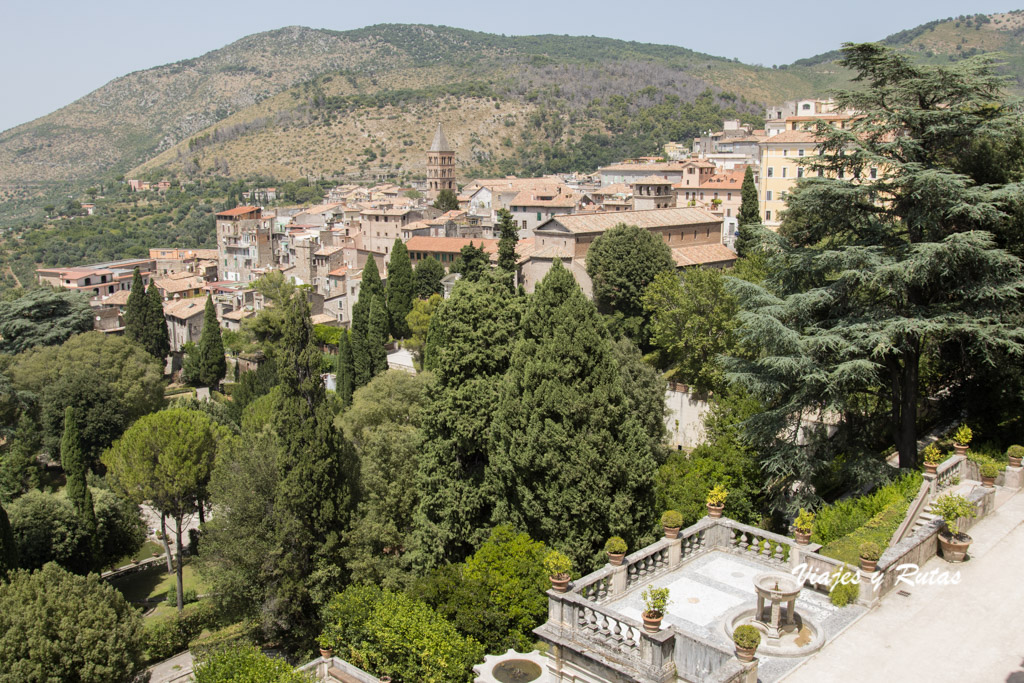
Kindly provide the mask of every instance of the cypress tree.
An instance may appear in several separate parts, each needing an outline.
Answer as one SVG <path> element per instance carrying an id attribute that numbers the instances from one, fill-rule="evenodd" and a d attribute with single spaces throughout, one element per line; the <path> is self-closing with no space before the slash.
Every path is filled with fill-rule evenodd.
<path id="1" fill-rule="evenodd" d="M 358 388 L 367 384 L 372 377 L 370 352 L 368 340 L 370 309 L 370 300 L 364 300 L 361 294 L 359 300 L 353 305 L 350 341 L 353 363 L 353 387 Z"/>
<path id="2" fill-rule="evenodd" d="M 64 428 L 61 444 L 61 462 L 66 478 L 66 495 L 74 508 L 85 530 L 84 537 L 94 546 L 97 540 L 97 524 L 90 491 L 87 484 L 87 469 L 78 431 L 78 427 L 73 408 L 69 406 L 65 409 Z M 91 565 L 91 560 L 83 564 Z"/>
<path id="3" fill-rule="evenodd" d="M 147 306 L 148 306 L 146 343 L 148 351 L 163 362 L 170 353 L 170 345 L 169 334 L 163 309 L 162 298 L 155 284 L 151 282 L 147 294 Z"/>
<path id="4" fill-rule="evenodd" d="M 509 285 L 514 287 L 514 274 L 516 270 L 517 256 L 515 250 L 518 243 L 518 232 L 511 214 L 508 210 L 503 208 L 498 211 L 500 230 L 500 236 L 498 248 L 498 268 L 513 275 Z"/>
<path id="5" fill-rule="evenodd" d="M 200 384 L 212 387 L 217 386 L 226 375 L 227 369 L 220 329 L 217 321 L 215 308 L 212 300 L 212 296 L 208 294 L 204 315 L 204 322 L 198 346 L 199 361 L 198 366 L 198 376 Z"/>
<path id="6" fill-rule="evenodd" d="M 738 231 L 735 243 L 737 254 L 742 257 L 746 256 L 750 245 L 750 236 L 748 227 L 761 224 L 758 195 L 754 180 L 752 166 L 747 166 L 741 189 L 741 205 L 737 215 Z"/>
<path id="7" fill-rule="evenodd" d="M 374 257 L 370 256 L 365 263 L 362 273 L 360 291 L 360 300 L 365 295 L 369 303 L 373 297 L 379 295 L 383 296 L 385 294 L 383 285 L 380 277 L 379 270 Z"/>
<path id="8" fill-rule="evenodd" d="M 0 581 L 6 580 L 8 573 L 18 567 L 18 556 L 16 546 L 8 516 L 1 503 L 0 505 Z"/>
<path id="9" fill-rule="evenodd" d="M 388 340 L 388 313 L 385 307 L 383 296 L 377 295 L 372 300 L 367 340 L 370 359 L 371 377 L 387 370 L 387 354 L 385 346 Z"/>
<path id="10" fill-rule="evenodd" d="M 137 266 L 134 270 L 132 284 L 124 315 L 125 329 L 124 333 L 126 338 L 138 344 L 145 346 L 145 341 L 148 329 L 149 308 L 146 304 L 146 292 L 140 271 Z"/>
<path id="11" fill-rule="evenodd" d="M 342 330 L 339 340 L 338 355 L 336 371 L 336 392 L 344 407 L 351 404 L 352 396 L 354 389 L 354 370 L 352 350 L 350 335 L 347 330 Z"/>
<path id="12" fill-rule="evenodd" d="M 521 325 L 522 337 L 517 341 L 500 388 L 500 399 L 491 424 L 491 444 L 486 487 L 495 503 L 493 521 L 514 526 L 570 555 L 581 568 L 602 564 L 601 546 L 610 535 L 622 536 L 634 549 L 649 541 L 655 522 L 653 490 L 658 440 L 647 427 L 650 401 L 631 396 L 640 386 L 630 387 L 610 336 L 594 305 L 585 297 L 569 271 L 557 260 L 528 301 Z M 655 402 L 663 404 L 661 383 L 648 384 L 647 394 L 653 389 Z"/>
<path id="13" fill-rule="evenodd" d="M 23 410 L 20 415 L 16 429 L 11 438 L 12 443 L 6 454 L 0 455 L 0 500 L 12 500 L 32 489 L 38 487 L 40 475 L 35 456 L 41 447 L 42 442 L 38 424 L 32 419 L 29 411 Z"/>
<path id="14" fill-rule="evenodd" d="M 399 239 L 395 239 L 388 267 L 388 277 L 386 291 L 386 307 L 389 318 L 390 331 L 392 336 L 397 339 L 403 339 L 408 337 L 410 333 L 406 321 L 406 317 L 411 310 L 414 293 L 413 271 L 408 251 L 405 244 Z"/>
<path id="15" fill-rule="evenodd" d="M 424 259 L 419 261 L 415 269 L 415 284 L 417 297 L 423 299 L 427 299 L 433 294 L 442 294 L 442 288 L 441 281 L 445 274 L 443 265 L 435 258 L 431 255 Z"/>

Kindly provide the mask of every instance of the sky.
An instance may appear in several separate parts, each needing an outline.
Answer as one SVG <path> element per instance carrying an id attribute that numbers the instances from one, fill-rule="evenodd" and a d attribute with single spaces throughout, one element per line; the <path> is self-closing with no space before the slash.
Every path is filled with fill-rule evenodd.
<path id="1" fill-rule="evenodd" d="M 936 19 L 963 14 L 1002 12 L 1016 7 L 989 0 L 862 0 L 855 3 L 806 3 L 807 12 L 787 12 L 784 8 L 800 6 L 749 0 L 736 0 L 721 4 L 676 0 L 636 3 L 601 0 L 569 2 L 522 0 L 499 2 L 374 0 L 246 0 L 174 0 L 170 2 L 114 2 L 110 0 L 4 0 L 0 15 L 0 94 L 0 132 L 64 106 L 119 76 L 135 71 L 198 56 L 253 33 L 294 25 L 345 30 L 381 23 L 430 23 L 508 35 L 553 34 L 590 35 L 678 46 L 754 64 L 783 64 L 834 49 L 844 42 L 870 41 Z"/>

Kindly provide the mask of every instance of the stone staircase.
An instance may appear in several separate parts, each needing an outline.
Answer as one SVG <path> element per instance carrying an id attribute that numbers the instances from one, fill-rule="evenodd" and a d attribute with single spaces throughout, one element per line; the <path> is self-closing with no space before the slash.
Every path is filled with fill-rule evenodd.
<path id="1" fill-rule="evenodd" d="M 932 525 L 930 524 L 937 520 L 941 521 L 941 517 L 933 513 L 932 508 L 934 499 L 927 504 L 914 522 L 909 535 L 915 535 L 921 528 Z M 965 480 L 956 485 L 950 487 L 939 495 L 945 495 L 949 493 L 967 496 L 976 486 L 980 486 L 981 482 L 970 480 Z"/>

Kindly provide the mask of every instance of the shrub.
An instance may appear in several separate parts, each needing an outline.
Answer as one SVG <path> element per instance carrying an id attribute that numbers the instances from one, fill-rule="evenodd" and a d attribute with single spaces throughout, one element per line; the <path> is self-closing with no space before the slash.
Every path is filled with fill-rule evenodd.
<path id="1" fill-rule="evenodd" d="M 556 577 L 569 574 L 572 567 L 571 560 L 564 554 L 556 550 L 551 550 L 545 557 L 543 561 L 543 565 L 549 576 Z"/>
<path id="2" fill-rule="evenodd" d="M 213 630 L 205 630 L 188 644 L 188 648 L 195 660 L 202 660 L 214 652 L 228 646 L 255 645 L 258 635 L 258 624 L 252 621 L 243 621 Z"/>
<path id="3" fill-rule="evenodd" d="M 1001 470 L 1000 466 L 996 463 L 992 462 L 985 462 L 980 465 L 980 474 L 984 477 L 997 477 Z"/>
<path id="4" fill-rule="evenodd" d="M 734 630 L 733 637 L 734 642 L 738 647 L 748 649 L 756 649 L 760 643 L 761 639 L 761 634 L 753 625 L 741 625 Z"/>
<path id="5" fill-rule="evenodd" d="M 863 543 L 871 542 L 883 547 L 887 547 L 893 535 L 905 516 L 909 503 L 902 501 L 897 501 L 872 518 L 849 534 L 832 541 L 820 550 L 820 554 L 853 564 L 857 564 L 860 556 L 860 548 Z"/>
<path id="6" fill-rule="evenodd" d="M 728 491 L 722 485 L 715 485 L 708 493 L 706 501 L 708 505 L 717 506 L 724 505 L 728 495 Z"/>
<path id="7" fill-rule="evenodd" d="M 923 459 L 925 463 L 932 464 L 937 464 L 942 462 L 942 454 L 936 444 L 932 443 L 925 448 L 923 452 Z"/>
<path id="8" fill-rule="evenodd" d="M 818 510 L 816 514 L 812 538 L 814 542 L 827 545 L 838 539 L 851 533 L 894 504 L 900 502 L 908 504 L 917 494 L 923 478 L 920 473 L 913 472 L 897 479 L 867 495 L 835 502 Z"/>
<path id="9" fill-rule="evenodd" d="M 815 517 L 814 513 L 810 512 L 803 508 L 801 508 L 794 523 L 795 528 L 802 533 L 811 533 L 813 526 Z"/>
<path id="10" fill-rule="evenodd" d="M 838 607 L 843 607 L 856 601 L 859 596 L 859 584 L 854 581 L 854 573 L 844 564 L 842 568 L 833 573 L 832 578 L 832 586 L 829 593 L 830 600 L 832 604 Z"/>
<path id="11" fill-rule="evenodd" d="M 163 660 L 187 649 L 189 642 L 201 634 L 203 630 L 214 623 L 212 609 L 205 603 L 195 603 L 170 617 L 146 623 L 144 638 L 146 653 L 146 660 L 150 663 Z"/>
<path id="12" fill-rule="evenodd" d="M 681 527 L 683 519 L 682 514 L 676 510 L 666 510 L 661 517 L 661 522 L 664 527 L 671 528 L 677 528 Z"/>
<path id="13" fill-rule="evenodd" d="M 1024 458 L 1024 446 L 1018 445 L 1012 445 L 1006 450 L 1007 457 Z"/>
<path id="14" fill-rule="evenodd" d="M 872 541 L 866 541 L 859 546 L 859 557 L 865 560 L 876 561 L 881 557 L 882 549 L 878 544 Z"/>
<path id="15" fill-rule="evenodd" d="M 627 550 L 628 547 L 624 539 L 618 536 L 613 536 L 608 539 L 604 548 L 607 553 L 614 554 L 624 554 Z"/>
<path id="16" fill-rule="evenodd" d="M 959 520 L 963 518 L 972 518 L 976 516 L 974 505 L 962 495 L 956 494 L 945 494 L 932 503 L 932 512 L 942 517 L 948 531 L 952 534 L 959 534 Z"/>
<path id="17" fill-rule="evenodd" d="M 197 592 L 193 589 L 188 589 L 183 591 L 183 604 L 187 605 L 198 601 Z M 168 589 L 165 600 L 167 605 L 176 606 L 177 604 L 177 598 L 176 587 L 173 586 Z"/>
<path id="18" fill-rule="evenodd" d="M 241 681 L 264 683 L 311 683 L 312 679 L 309 675 L 296 671 L 283 659 L 268 656 L 255 647 L 242 645 L 232 645 L 209 652 L 197 665 L 194 673 L 196 683 L 235 683 Z"/>
<path id="19" fill-rule="evenodd" d="M 953 436 L 954 442 L 960 445 L 964 446 L 968 446 L 973 437 L 973 432 L 966 424 L 962 424 L 956 431 Z"/>
<path id="20" fill-rule="evenodd" d="M 659 614 L 664 615 L 666 609 L 670 602 L 669 596 L 670 592 L 668 587 L 656 588 L 651 584 L 642 592 L 642 597 L 645 607 L 645 612 L 655 612 Z"/>

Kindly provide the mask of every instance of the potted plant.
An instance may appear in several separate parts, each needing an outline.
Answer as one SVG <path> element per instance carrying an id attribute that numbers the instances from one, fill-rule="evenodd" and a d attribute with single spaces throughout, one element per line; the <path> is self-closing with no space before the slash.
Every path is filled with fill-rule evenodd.
<path id="1" fill-rule="evenodd" d="M 727 489 L 721 485 L 715 485 L 709 492 L 707 496 L 706 503 L 709 517 L 714 518 L 721 518 L 728 492 Z"/>
<path id="2" fill-rule="evenodd" d="M 797 544 L 804 545 L 809 545 L 815 514 L 801 507 L 794 523 L 794 535 Z"/>
<path id="3" fill-rule="evenodd" d="M 979 467 L 982 485 L 988 488 L 993 488 L 995 485 L 995 480 L 1001 470 L 998 464 L 990 461 L 991 462 L 982 462 Z"/>
<path id="4" fill-rule="evenodd" d="M 734 631 L 733 636 L 736 657 L 742 662 L 749 662 L 753 660 L 757 648 L 760 643 L 761 635 L 759 631 L 752 625 L 747 624 L 737 627 Z"/>
<path id="5" fill-rule="evenodd" d="M 965 455 L 968 449 L 969 444 L 972 439 L 973 435 L 972 431 L 966 424 L 962 424 L 956 431 L 953 436 L 954 442 L 954 451 L 956 455 Z"/>
<path id="6" fill-rule="evenodd" d="M 333 647 L 326 634 L 321 634 L 318 639 L 319 651 L 322 658 L 329 659 L 333 657 Z"/>
<path id="7" fill-rule="evenodd" d="M 882 549 L 876 542 L 868 541 L 863 543 L 859 546 L 860 568 L 864 573 L 873 573 L 876 569 L 878 561 L 882 554 Z"/>
<path id="8" fill-rule="evenodd" d="M 677 538 L 682 525 L 683 518 L 681 513 L 676 510 L 669 510 L 664 512 L 661 518 L 665 538 L 673 539 Z"/>
<path id="9" fill-rule="evenodd" d="M 932 443 L 927 446 L 923 452 L 924 468 L 925 474 L 936 474 L 938 465 L 942 460 L 942 456 L 940 451 L 936 444 Z"/>
<path id="10" fill-rule="evenodd" d="M 548 574 L 552 589 L 560 593 L 566 592 L 570 580 L 571 560 L 564 554 L 556 550 L 552 550 L 543 558 L 543 564 Z"/>
<path id="11" fill-rule="evenodd" d="M 670 604 L 668 587 L 656 588 L 652 585 L 643 591 L 642 596 L 645 608 L 642 617 L 645 630 L 650 633 L 655 633 L 659 631 L 662 620 L 664 616 L 666 607 Z"/>
<path id="12" fill-rule="evenodd" d="M 943 518 L 944 528 L 938 535 L 943 558 L 950 562 L 962 562 L 972 541 L 971 536 L 960 532 L 959 520 L 976 516 L 973 504 L 963 496 L 958 494 L 947 494 L 938 498 L 932 505 L 932 512 Z"/>
<path id="13" fill-rule="evenodd" d="M 618 536 L 613 536 L 608 539 L 605 545 L 605 550 L 607 554 L 609 563 L 614 566 L 620 566 L 627 550 L 627 545 L 624 539 Z"/>
<path id="14" fill-rule="evenodd" d="M 1022 458 L 1024 458 L 1024 446 L 1018 445 L 1011 445 L 1007 451 L 1007 455 L 1010 467 L 1019 468 L 1022 464 Z"/>

